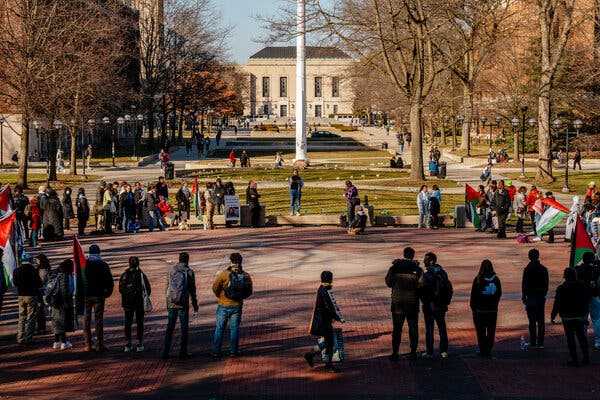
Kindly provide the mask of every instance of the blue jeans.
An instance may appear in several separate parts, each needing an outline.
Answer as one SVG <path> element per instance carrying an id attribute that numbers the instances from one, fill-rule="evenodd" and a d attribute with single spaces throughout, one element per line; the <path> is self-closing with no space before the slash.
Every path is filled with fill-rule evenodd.
<path id="1" fill-rule="evenodd" d="M 592 297 L 590 304 L 590 315 L 594 332 L 595 338 L 595 343 L 600 346 L 600 297 Z"/>
<path id="2" fill-rule="evenodd" d="M 177 320 L 179 317 L 181 328 L 181 337 L 180 354 L 186 355 L 187 351 L 189 326 L 189 309 L 185 308 L 179 309 L 168 309 L 168 321 L 163 352 L 163 356 L 168 356 L 171 348 L 173 335 Z"/>
<path id="3" fill-rule="evenodd" d="M 300 212 L 301 202 L 301 191 L 297 190 L 290 190 L 290 205 L 291 213 L 298 213 Z"/>
<path id="4" fill-rule="evenodd" d="M 213 341 L 213 353 L 220 354 L 223 340 L 223 335 L 227 324 L 229 321 L 230 341 L 230 354 L 237 354 L 239 351 L 239 331 L 241 320 L 242 310 L 242 306 L 226 306 L 218 305 L 216 312 L 216 324 Z"/>
<path id="5" fill-rule="evenodd" d="M 30 240 L 30 246 L 32 247 L 36 247 L 38 243 L 38 240 L 39 230 L 33 230 L 31 231 Z"/>

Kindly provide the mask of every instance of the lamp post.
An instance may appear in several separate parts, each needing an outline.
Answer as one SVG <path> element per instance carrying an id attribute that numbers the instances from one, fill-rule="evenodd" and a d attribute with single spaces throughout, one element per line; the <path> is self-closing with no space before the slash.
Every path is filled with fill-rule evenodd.
<path id="1" fill-rule="evenodd" d="M 119 128 L 117 132 L 117 140 L 121 134 L 122 135 L 125 122 L 125 118 L 121 117 L 118 117 L 117 120 L 118 128 Z M 114 167 L 116 166 L 115 161 L 115 144 L 114 135 L 113 133 L 113 138 L 111 151 L 112 155 L 112 166 Z"/>
<path id="2" fill-rule="evenodd" d="M 86 156 L 86 152 L 87 146 L 89 146 L 92 144 L 93 132 L 96 122 L 94 119 L 89 119 L 87 122 L 89 130 L 88 133 L 88 142 L 86 147 L 85 141 L 82 140 L 82 154 L 83 170 L 83 174 L 86 175 L 86 165 L 88 161 Z"/>
<path id="3" fill-rule="evenodd" d="M 457 125 L 461 127 L 461 130 L 464 122 L 464 117 L 463 115 L 459 115 L 455 117 L 455 132 L 453 140 L 453 145 L 455 149 L 457 145 L 456 134 L 456 129 Z M 470 147 L 467 151 L 468 155 L 470 155 Z"/>
<path id="4" fill-rule="evenodd" d="M 48 182 L 56 180 L 56 166 L 57 158 L 56 139 L 59 135 L 63 125 L 62 121 L 56 119 L 53 123 L 53 127 L 55 131 L 55 135 L 50 138 L 50 143 L 51 145 L 49 149 L 47 149 L 49 161 L 48 166 Z"/>
<path id="5" fill-rule="evenodd" d="M 115 163 L 115 132 L 114 128 L 109 127 L 109 126 L 111 122 L 109 118 L 105 116 L 102 120 L 102 121 L 106 128 L 109 129 L 109 132 L 111 136 L 111 148 L 112 160 L 112 164 L 113 168 L 116 164 Z"/>
<path id="6" fill-rule="evenodd" d="M 36 136 L 37 146 L 38 156 L 38 160 L 34 160 L 39 162 L 39 158 L 41 157 L 41 143 L 39 133 L 39 129 L 41 125 L 37 120 L 33 120 L 35 121 L 32 121 L 32 125 L 33 125 Z"/>
<path id="7" fill-rule="evenodd" d="M 136 162 L 138 160 L 137 155 L 137 144 L 140 128 L 141 125 L 142 127 L 142 132 L 143 130 L 143 125 L 144 117 L 142 114 L 138 114 L 136 118 L 136 129 L 134 139 L 134 157 L 136 158 Z"/>
<path id="8" fill-rule="evenodd" d="M 6 120 L 6 118 L 2 116 L 0 116 L 0 165 L 4 167 L 4 148 L 3 143 L 4 145 L 3 130 L 3 126 Z"/>

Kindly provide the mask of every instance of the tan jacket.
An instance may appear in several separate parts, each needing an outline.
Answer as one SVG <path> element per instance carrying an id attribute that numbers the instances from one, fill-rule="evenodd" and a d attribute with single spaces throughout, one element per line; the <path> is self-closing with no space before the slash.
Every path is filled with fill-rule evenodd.
<path id="1" fill-rule="evenodd" d="M 239 306 L 243 304 L 243 302 L 236 301 L 226 297 L 224 289 L 229 282 L 229 275 L 232 270 L 233 266 L 231 266 L 226 269 L 219 272 L 216 276 L 212 286 L 213 293 L 214 293 L 218 300 L 218 304 L 224 306 L 228 307 Z M 252 287 L 252 282 L 249 274 L 246 274 L 251 285 Z"/>

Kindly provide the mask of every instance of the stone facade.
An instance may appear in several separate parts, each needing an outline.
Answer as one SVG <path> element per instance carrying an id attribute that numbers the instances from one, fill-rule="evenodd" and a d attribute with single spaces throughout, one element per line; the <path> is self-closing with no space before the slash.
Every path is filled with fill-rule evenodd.
<path id="1" fill-rule="evenodd" d="M 262 117 L 280 122 L 292 122 L 295 117 L 296 73 L 296 56 L 294 47 L 268 47 L 251 56 L 247 64 L 243 66 L 243 70 L 248 76 L 248 93 L 245 97 L 244 114 L 251 117 Z M 326 47 L 307 47 L 306 76 L 307 119 L 312 122 L 332 117 L 352 115 L 353 111 L 354 96 L 349 77 L 348 71 L 354 61 L 349 56 L 337 49 Z"/>

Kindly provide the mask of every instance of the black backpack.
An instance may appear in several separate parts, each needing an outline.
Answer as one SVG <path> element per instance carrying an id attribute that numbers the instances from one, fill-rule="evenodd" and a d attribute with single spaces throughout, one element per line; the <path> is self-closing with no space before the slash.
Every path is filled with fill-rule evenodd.
<path id="1" fill-rule="evenodd" d="M 187 271 L 179 270 L 174 270 L 170 276 L 170 280 L 168 284 L 167 299 L 171 304 L 183 307 L 186 303 L 188 293 L 187 282 L 188 277 Z"/>
<path id="2" fill-rule="evenodd" d="M 44 302 L 49 306 L 53 307 L 57 307 L 62 305 L 64 300 L 61 292 L 60 291 L 60 282 L 61 274 L 55 273 L 49 278 L 44 291 Z"/>
<path id="3" fill-rule="evenodd" d="M 227 285 L 225 286 L 224 291 L 225 296 L 230 299 L 236 301 L 241 301 L 251 296 L 249 278 L 247 274 L 243 272 L 236 273 L 232 271 L 229 275 L 229 280 Z"/>
<path id="4" fill-rule="evenodd" d="M 446 274 L 441 272 L 433 273 L 433 298 L 436 303 L 442 304 L 446 306 L 450 304 L 453 296 L 453 287 Z"/>
<path id="5" fill-rule="evenodd" d="M 122 295 L 124 300 L 126 300 L 127 304 L 133 304 L 142 297 L 142 292 L 141 285 L 139 280 L 141 272 L 140 274 L 131 271 L 125 273 L 122 285 Z"/>

